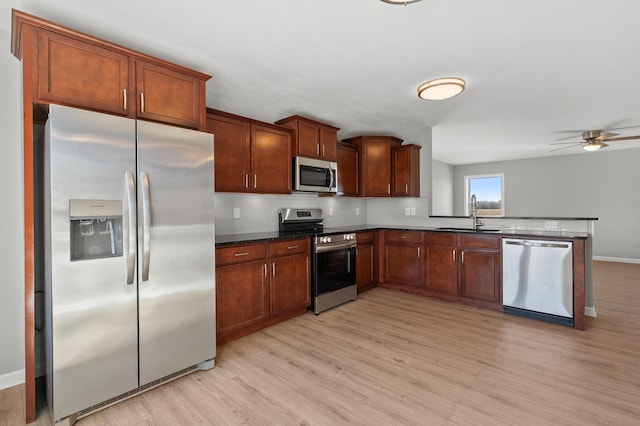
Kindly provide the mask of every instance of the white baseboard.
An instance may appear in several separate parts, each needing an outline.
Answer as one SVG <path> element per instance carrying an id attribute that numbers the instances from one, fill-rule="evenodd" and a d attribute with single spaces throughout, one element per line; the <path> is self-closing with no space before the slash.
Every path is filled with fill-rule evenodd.
<path id="1" fill-rule="evenodd" d="M 610 262 L 616 262 L 625 263 L 640 264 L 640 259 L 626 258 L 611 257 L 599 256 L 593 256 L 593 260 L 603 261 Z"/>
<path id="2" fill-rule="evenodd" d="M 595 307 L 592 306 L 592 307 L 585 306 L 585 315 L 591 317 L 597 317 L 597 313 L 596 312 Z"/>
<path id="3" fill-rule="evenodd" d="M 0 375 L 0 390 L 15 386 L 21 384 L 25 382 L 25 370 L 21 369 L 16 371 Z"/>

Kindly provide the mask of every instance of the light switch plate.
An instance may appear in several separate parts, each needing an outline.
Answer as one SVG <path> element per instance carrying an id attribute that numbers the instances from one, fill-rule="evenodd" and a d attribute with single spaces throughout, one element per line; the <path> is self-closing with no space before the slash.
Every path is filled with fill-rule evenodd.
<path id="1" fill-rule="evenodd" d="M 409 216 L 411 215 L 411 211 L 410 207 L 406 207 L 405 210 L 405 216 Z"/>
<path id="2" fill-rule="evenodd" d="M 360 208 L 356 207 L 355 210 L 355 214 L 356 216 L 360 215 Z"/>
<path id="3" fill-rule="evenodd" d="M 240 208 L 233 208 L 233 218 L 235 219 L 239 219 L 241 217 L 240 212 Z"/>
<path id="4" fill-rule="evenodd" d="M 410 215 L 412 216 L 416 216 L 416 207 L 411 207 L 410 210 Z"/>
<path id="5" fill-rule="evenodd" d="M 335 208 L 331 207 L 330 206 L 328 214 L 329 216 L 333 216 L 334 214 L 334 209 Z"/>

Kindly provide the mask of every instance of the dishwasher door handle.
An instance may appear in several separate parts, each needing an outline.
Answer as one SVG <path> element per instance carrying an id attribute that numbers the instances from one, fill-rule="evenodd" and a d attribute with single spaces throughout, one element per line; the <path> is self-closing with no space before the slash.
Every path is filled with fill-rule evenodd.
<path id="1" fill-rule="evenodd" d="M 505 244 L 509 245 L 526 246 L 538 247 L 551 248 L 570 248 L 569 244 L 555 243 L 540 243 L 528 241 L 505 241 Z"/>

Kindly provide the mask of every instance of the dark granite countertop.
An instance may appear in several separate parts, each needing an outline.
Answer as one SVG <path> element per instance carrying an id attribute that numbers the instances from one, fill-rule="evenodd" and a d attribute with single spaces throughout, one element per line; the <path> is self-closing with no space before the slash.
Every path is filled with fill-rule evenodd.
<path id="1" fill-rule="evenodd" d="M 495 219 L 518 220 L 561 220 L 584 221 L 596 221 L 600 219 L 596 218 L 574 217 L 538 217 L 516 216 L 479 216 L 479 218 L 484 219 Z M 470 216 L 428 216 L 431 218 L 463 218 L 468 219 Z"/>
<path id="2" fill-rule="evenodd" d="M 228 245 L 263 242 L 304 237 L 310 237 L 316 235 L 329 235 L 348 232 L 355 232 L 381 230 L 426 231 L 461 233 L 479 235 L 492 235 L 505 237 L 524 238 L 528 237 L 564 240 L 573 239 L 588 239 L 588 233 L 581 232 L 554 230 L 496 230 L 482 229 L 475 231 L 461 227 L 457 228 L 420 227 L 410 226 L 366 225 L 349 226 L 326 228 L 320 233 L 312 232 L 305 234 L 282 234 L 277 231 L 256 233 L 233 234 L 227 235 L 216 235 L 216 247 L 220 247 Z"/>

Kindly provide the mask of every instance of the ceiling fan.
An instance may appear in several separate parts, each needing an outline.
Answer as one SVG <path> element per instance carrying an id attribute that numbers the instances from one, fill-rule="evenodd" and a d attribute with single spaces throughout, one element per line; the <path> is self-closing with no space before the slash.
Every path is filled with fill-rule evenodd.
<path id="1" fill-rule="evenodd" d="M 609 146 L 606 142 L 640 139 L 640 135 L 633 136 L 619 137 L 617 133 L 605 133 L 601 130 L 590 130 L 582 132 L 583 142 L 567 142 L 553 143 L 549 145 L 568 145 L 566 146 L 551 150 L 551 152 L 568 148 L 575 146 L 582 145 L 583 149 L 587 151 L 595 151 L 601 148 Z"/>

